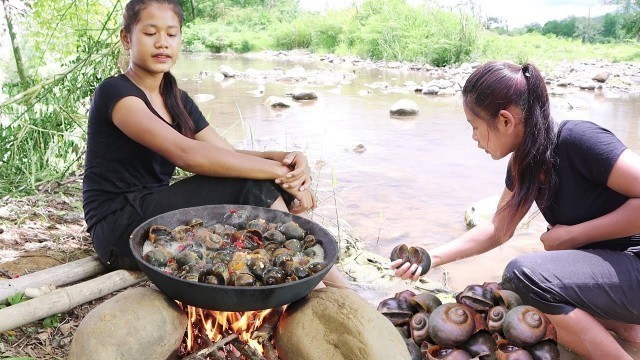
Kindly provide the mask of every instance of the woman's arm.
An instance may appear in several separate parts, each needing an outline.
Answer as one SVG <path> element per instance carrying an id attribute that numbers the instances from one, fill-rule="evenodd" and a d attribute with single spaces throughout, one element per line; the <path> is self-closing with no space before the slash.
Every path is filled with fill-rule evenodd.
<path id="1" fill-rule="evenodd" d="M 264 159 L 276 161 L 286 166 L 291 170 L 284 176 L 275 179 L 276 183 L 280 184 L 285 189 L 296 189 L 303 191 L 309 187 L 311 181 L 310 176 L 310 170 L 308 166 L 307 160 L 304 154 L 300 152 L 295 152 L 267 151 L 262 152 L 246 150 L 236 150 L 209 125 L 195 135 L 195 140 L 203 141 L 208 143 L 244 154 Z"/>
<path id="2" fill-rule="evenodd" d="M 134 97 L 125 97 L 114 106 L 112 113 L 113 123 L 130 138 L 165 157 L 171 162 L 182 169 L 201 175 L 255 179 L 275 179 L 284 177 L 291 171 L 288 167 L 279 162 L 237 152 L 221 137 L 217 138 L 208 132 L 204 134 L 199 133 L 200 139 L 190 139 L 180 134 L 168 126 L 148 109 L 141 99 Z"/>
<path id="3" fill-rule="evenodd" d="M 439 266 L 455 261 L 484 253 L 504 243 L 512 237 L 515 229 L 505 229 L 508 215 L 506 211 L 496 211 L 491 221 L 484 222 L 476 226 L 457 238 L 445 244 L 429 250 L 428 252 L 431 258 L 431 268 Z M 414 265 L 410 265 L 409 263 L 401 264 L 401 260 L 392 263 L 392 269 L 397 267 L 395 275 L 404 279 L 408 279 L 417 280 L 420 276 L 421 269 Z M 497 208 L 500 209 L 513 195 L 505 186 Z M 524 214 L 516 223 L 519 223 Z"/>
<path id="4" fill-rule="evenodd" d="M 619 193 L 629 197 L 628 201 L 612 212 L 598 218 L 572 226 L 557 225 L 542 235 L 541 239 L 546 250 L 575 249 L 591 243 L 609 239 L 619 238 L 634 235 L 640 233 L 640 156 L 627 148 L 620 156 L 614 165 L 607 182 L 607 186 Z"/>

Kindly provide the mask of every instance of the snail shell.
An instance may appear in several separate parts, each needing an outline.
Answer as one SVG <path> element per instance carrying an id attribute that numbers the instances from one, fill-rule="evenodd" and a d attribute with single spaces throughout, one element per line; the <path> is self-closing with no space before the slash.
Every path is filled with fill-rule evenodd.
<path id="1" fill-rule="evenodd" d="M 486 327 L 479 314 L 469 307 L 463 304 L 453 303 L 447 303 L 436 308 L 431 314 L 429 318 L 429 335 L 436 343 L 445 347 L 453 348 L 463 344 L 477 331 Z"/>
<path id="2" fill-rule="evenodd" d="M 247 211 L 243 210 L 231 210 L 223 216 L 222 222 L 227 225 L 232 226 L 240 230 L 245 229 L 249 221 L 249 215 Z"/>
<path id="3" fill-rule="evenodd" d="M 433 360 L 439 360 L 443 359 L 450 360 L 469 360 L 473 358 L 465 351 L 460 349 L 456 349 L 444 347 L 440 345 L 432 345 L 427 350 L 427 355 L 426 359 Z"/>
<path id="4" fill-rule="evenodd" d="M 409 320 L 414 313 L 408 308 L 407 304 L 394 298 L 389 298 L 381 301 L 376 309 L 380 312 L 391 321 L 394 326 L 402 326 L 408 324 Z"/>
<path id="5" fill-rule="evenodd" d="M 470 355 L 475 358 L 476 357 L 480 357 L 481 359 L 485 356 L 493 356 L 497 350 L 497 346 L 496 342 L 492 336 L 488 332 L 484 331 L 480 331 L 475 334 L 466 342 L 460 348 L 464 350 Z"/>
<path id="6" fill-rule="evenodd" d="M 305 235 L 305 231 L 295 222 L 291 221 L 281 225 L 278 229 L 287 239 L 295 239 L 302 240 Z"/>
<path id="7" fill-rule="evenodd" d="M 522 305 L 513 308 L 506 314 L 503 326 L 503 332 L 507 340 L 516 346 L 521 347 L 530 346 L 540 341 L 550 339 L 556 341 L 556 333 L 555 329 L 547 317 L 541 311 L 534 307 L 526 305 Z"/>
<path id="8" fill-rule="evenodd" d="M 399 259 L 402 259 L 404 263 L 409 261 L 409 249 L 406 244 L 402 244 L 395 247 L 394 248 L 391 253 L 390 258 L 392 262 Z"/>
<path id="9" fill-rule="evenodd" d="M 268 267 L 262 275 L 263 283 L 266 285 L 275 285 L 285 283 L 286 275 L 282 269 L 275 267 Z"/>
<path id="10" fill-rule="evenodd" d="M 430 270 L 431 266 L 431 260 L 430 256 L 426 250 L 422 248 L 418 247 L 410 247 L 408 254 L 410 263 L 417 265 L 421 267 L 421 275 L 425 274 Z"/>
<path id="11" fill-rule="evenodd" d="M 508 311 L 505 307 L 501 306 L 493 306 L 487 313 L 487 319 L 486 319 L 488 330 L 492 333 L 498 333 L 502 332 L 503 325 L 505 317 Z"/>
<path id="12" fill-rule="evenodd" d="M 467 305 L 476 311 L 485 312 L 494 306 L 493 295 L 491 290 L 480 285 L 468 285 L 463 291 L 456 296 L 456 302 Z"/>
<path id="13" fill-rule="evenodd" d="M 282 244 L 286 241 L 286 236 L 279 231 L 274 229 L 273 230 L 269 230 L 263 234 L 263 239 L 264 241 L 273 242 L 281 245 Z"/>
<path id="14" fill-rule="evenodd" d="M 560 355 L 559 350 L 556 343 L 551 340 L 544 340 L 533 345 L 527 349 L 531 354 L 534 360 L 560 360 Z"/>
<path id="15" fill-rule="evenodd" d="M 517 306 L 523 305 L 523 302 L 520 296 L 514 292 L 509 290 L 500 290 L 496 292 L 497 301 L 499 305 L 503 306 L 509 310 Z"/>
<path id="16" fill-rule="evenodd" d="M 420 360 L 422 359 L 422 355 L 420 349 L 420 347 L 410 339 L 406 338 L 404 340 L 410 355 L 410 360 Z"/>
<path id="17" fill-rule="evenodd" d="M 409 324 L 410 328 L 411 337 L 416 344 L 421 344 L 425 341 L 429 340 L 428 326 L 429 322 L 429 315 L 422 312 L 420 312 L 413 315 L 410 320 Z"/>
<path id="18" fill-rule="evenodd" d="M 405 290 L 395 294 L 394 298 L 395 298 L 408 304 L 413 297 L 417 296 L 416 293 L 410 290 Z"/>
<path id="19" fill-rule="evenodd" d="M 170 229 L 164 226 L 158 225 L 152 225 L 149 230 L 148 239 L 153 244 L 159 240 L 164 240 L 169 242 L 174 238 Z"/>
<path id="20" fill-rule="evenodd" d="M 497 342 L 497 347 L 496 356 L 498 360 L 534 360 L 530 353 L 525 350 L 514 345 L 503 339 Z"/>
<path id="21" fill-rule="evenodd" d="M 410 300 L 410 304 L 418 311 L 424 312 L 428 314 L 432 313 L 438 306 L 442 305 L 441 300 L 436 296 L 430 293 L 425 293 L 414 296 Z"/>

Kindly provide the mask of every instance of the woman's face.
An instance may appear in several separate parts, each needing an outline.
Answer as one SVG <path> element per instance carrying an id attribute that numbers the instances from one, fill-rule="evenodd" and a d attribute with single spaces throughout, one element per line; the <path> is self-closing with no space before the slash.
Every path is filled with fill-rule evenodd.
<path id="1" fill-rule="evenodd" d="M 503 110 L 495 121 L 497 122 L 497 128 L 491 128 L 480 118 L 475 115 L 466 107 L 463 108 L 468 121 L 472 127 L 472 139 L 477 142 L 478 147 L 482 149 L 495 160 L 501 159 L 515 150 L 522 138 L 522 121 L 518 121 L 509 111 Z"/>
<path id="2" fill-rule="evenodd" d="M 180 22 L 172 6 L 167 4 L 151 4 L 142 10 L 138 21 L 133 27 L 130 34 L 122 34 L 123 46 L 130 51 L 131 62 L 131 66 L 150 73 L 161 74 L 168 72 L 175 63 L 178 57 L 181 45 L 181 35 Z"/>

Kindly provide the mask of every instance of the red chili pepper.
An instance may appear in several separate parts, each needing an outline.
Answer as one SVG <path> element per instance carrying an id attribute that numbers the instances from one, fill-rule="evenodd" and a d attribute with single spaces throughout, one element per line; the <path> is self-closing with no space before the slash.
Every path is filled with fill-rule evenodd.
<path id="1" fill-rule="evenodd" d="M 170 258 L 167 262 L 168 264 L 172 264 L 176 261 L 175 260 L 174 258 Z"/>
<path id="2" fill-rule="evenodd" d="M 228 211 L 230 212 L 229 213 L 233 214 L 237 213 L 237 210 L 233 209 L 232 209 Z"/>

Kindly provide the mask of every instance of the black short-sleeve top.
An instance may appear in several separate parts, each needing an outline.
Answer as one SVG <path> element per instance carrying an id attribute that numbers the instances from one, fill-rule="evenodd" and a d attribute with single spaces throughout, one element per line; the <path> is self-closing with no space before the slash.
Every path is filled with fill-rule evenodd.
<path id="1" fill-rule="evenodd" d="M 615 164 L 621 154 L 627 147 L 610 131 L 592 122 L 576 120 L 568 120 L 560 123 L 558 128 L 555 152 L 558 161 L 556 167 L 558 185 L 549 205 L 544 208 L 536 201 L 546 221 L 551 225 L 574 225 L 600 217 L 615 210 L 627 201 L 628 197 L 615 191 L 607 186 L 608 179 Z M 640 247 L 640 238 L 635 236 L 627 238 L 611 240 L 589 244 L 584 248 L 610 248 L 624 251 L 632 247 Z M 508 169 L 505 183 L 509 189 L 513 189 L 511 174 Z"/>
<path id="2" fill-rule="evenodd" d="M 83 182 L 83 205 L 85 217 L 89 230 L 98 222 L 116 209 L 117 200 L 125 195 L 132 196 L 154 191 L 168 186 L 176 166 L 157 153 L 131 139 L 115 126 L 112 119 L 112 111 L 117 102 L 126 97 L 133 96 L 141 99 L 153 114 L 159 117 L 165 125 L 176 129 L 175 125 L 170 124 L 158 114 L 144 92 L 123 74 L 106 79 L 96 88 L 89 113 L 87 140 L 87 149 L 85 159 L 85 170 Z M 181 99 L 189 116 L 193 122 L 196 134 L 209 125 L 207 121 L 197 106 L 187 93 L 181 90 Z M 135 117 L 136 113 L 129 116 Z"/>

